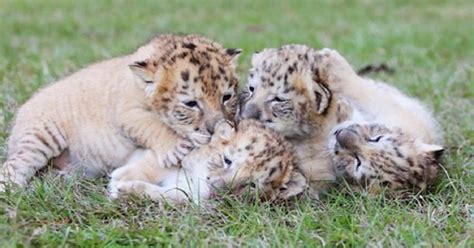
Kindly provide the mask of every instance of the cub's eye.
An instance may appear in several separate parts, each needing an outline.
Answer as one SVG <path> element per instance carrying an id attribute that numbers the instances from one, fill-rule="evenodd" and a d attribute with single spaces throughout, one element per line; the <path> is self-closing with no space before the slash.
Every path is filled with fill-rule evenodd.
<path id="1" fill-rule="evenodd" d="M 286 100 L 282 98 L 278 97 L 276 97 L 272 100 L 276 102 L 285 102 Z"/>
<path id="2" fill-rule="evenodd" d="M 255 88 L 253 86 L 249 86 L 248 89 L 250 92 L 254 92 Z"/>
<path id="3" fill-rule="evenodd" d="M 229 100 L 230 98 L 231 100 L 232 95 L 230 94 L 225 94 L 223 97 L 222 101 L 225 102 Z"/>
<path id="4" fill-rule="evenodd" d="M 357 155 L 355 156 L 356 160 L 356 170 L 358 170 L 358 169 L 361 165 L 361 161 Z"/>
<path id="5" fill-rule="evenodd" d="M 184 103 L 185 105 L 189 107 L 193 107 L 197 106 L 197 101 L 191 100 L 193 101 L 188 101 Z"/>
<path id="6" fill-rule="evenodd" d="M 286 191 L 288 188 L 288 186 L 284 185 L 280 187 L 279 190 L 282 191 Z"/>
<path id="7" fill-rule="evenodd" d="M 154 82 L 155 81 L 148 80 L 144 82 L 147 84 L 153 84 Z"/>
<path id="8" fill-rule="evenodd" d="M 224 163 L 228 166 L 230 166 L 232 163 L 232 161 L 226 157 L 224 157 Z"/>
<path id="9" fill-rule="evenodd" d="M 248 184 L 248 188 L 249 186 L 250 188 L 255 189 L 256 188 L 256 184 L 253 182 L 252 182 Z"/>
<path id="10" fill-rule="evenodd" d="M 370 142 L 374 142 L 375 143 L 380 141 L 380 139 L 384 136 L 381 135 L 379 136 L 378 136 L 374 138 L 369 139 L 368 141 Z"/>

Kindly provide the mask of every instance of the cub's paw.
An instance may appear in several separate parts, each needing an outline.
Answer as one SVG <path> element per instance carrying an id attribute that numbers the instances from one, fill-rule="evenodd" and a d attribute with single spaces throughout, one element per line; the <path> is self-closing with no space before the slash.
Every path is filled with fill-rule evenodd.
<path id="1" fill-rule="evenodd" d="M 342 122 L 350 120 L 350 119 L 352 116 L 354 111 L 350 103 L 350 102 L 345 99 L 341 98 L 338 98 L 336 102 L 337 106 L 336 113 L 336 120 L 338 124 L 342 123 Z"/>
<path id="2" fill-rule="evenodd" d="M 109 183 L 107 187 L 108 197 L 111 199 L 117 199 L 121 196 L 121 192 L 119 189 L 120 181 L 114 180 L 115 179 L 110 179 Z"/>
<path id="3" fill-rule="evenodd" d="M 108 186 L 108 195 L 110 199 L 119 199 L 131 194 L 135 194 L 136 192 L 140 192 L 140 184 L 137 184 L 132 181 L 119 181 L 111 180 Z"/>
<path id="4" fill-rule="evenodd" d="M 110 179 L 110 183 L 115 182 L 131 180 L 133 177 L 132 178 L 133 173 L 132 168 L 131 170 L 130 166 L 124 166 L 114 170 L 110 175 L 109 177 Z"/>
<path id="5" fill-rule="evenodd" d="M 350 81 L 354 76 L 358 76 L 346 59 L 335 50 L 327 48 L 318 51 L 319 65 L 319 69 L 320 79 L 324 81 L 329 85 L 340 82 Z"/>
<path id="6" fill-rule="evenodd" d="M 195 147 L 199 147 L 201 146 L 209 143 L 211 139 L 211 135 L 209 133 L 205 132 L 193 132 L 193 133 L 189 135 L 189 139 L 193 144 Z"/>
<path id="7" fill-rule="evenodd" d="M 162 163 L 166 169 L 167 168 L 174 166 L 179 166 L 183 158 L 192 151 L 195 147 L 195 146 L 194 142 L 188 139 L 182 138 L 180 138 L 177 142 L 173 149 L 165 154 L 162 158 Z M 160 156 L 157 158 L 160 159 Z"/>

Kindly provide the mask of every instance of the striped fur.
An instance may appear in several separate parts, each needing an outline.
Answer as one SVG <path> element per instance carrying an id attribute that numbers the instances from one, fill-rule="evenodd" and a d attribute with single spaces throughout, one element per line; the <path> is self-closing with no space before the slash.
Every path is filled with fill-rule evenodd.
<path id="1" fill-rule="evenodd" d="M 240 50 L 236 49 L 224 49 L 221 45 L 203 37 L 191 35 L 186 36 L 162 35 L 155 38 L 132 54 L 115 58 L 92 65 L 48 86 L 37 93 L 18 110 L 8 143 L 8 153 L 7 160 L 0 171 L 0 191 L 4 191 L 4 183 L 13 183 L 20 186 L 26 185 L 28 180 L 51 159 L 59 167 L 66 171 L 81 171 L 88 176 L 102 175 L 125 164 L 130 155 L 138 148 L 148 148 L 157 166 L 167 167 L 175 165 L 194 147 L 209 142 L 210 132 L 217 121 L 226 118 L 233 119 L 237 109 L 235 62 Z"/>

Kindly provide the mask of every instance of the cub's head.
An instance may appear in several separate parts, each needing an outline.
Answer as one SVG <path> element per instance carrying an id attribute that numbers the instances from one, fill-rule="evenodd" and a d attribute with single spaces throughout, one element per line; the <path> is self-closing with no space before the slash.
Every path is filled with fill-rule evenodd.
<path id="1" fill-rule="evenodd" d="M 242 50 L 236 49 L 225 49 L 219 44 L 203 37 L 191 35 L 187 36 L 162 35 L 152 40 L 146 47 L 152 52 L 147 59 L 130 64 L 130 68 L 139 79 L 139 85 L 146 93 L 146 102 L 150 109 L 161 116 L 162 121 L 181 134 L 188 135 L 197 132 L 211 134 L 217 121 L 224 119 L 234 119 L 237 110 L 238 100 L 236 93 L 238 82 L 235 72 L 236 59 Z"/>
<path id="2" fill-rule="evenodd" d="M 304 137 L 322 128 L 329 110 L 333 104 L 332 95 L 327 85 L 320 80 L 318 70 L 318 56 L 316 51 L 303 45 L 288 45 L 277 49 L 276 48 L 266 49 L 253 55 L 252 60 L 252 67 L 249 73 L 247 85 L 244 89 L 241 97 L 243 102 L 241 108 L 241 113 L 240 117 L 244 119 L 249 118 L 256 119 L 288 138 Z"/>
<path id="3" fill-rule="evenodd" d="M 329 141 L 329 148 L 331 151 L 335 168 L 338 174 L 363 185 L 368 185 L 376 182 L 391 189 L 424 189 L 431 182 L 435 179 L 438 168 L 437 162 L 443 151 L 441 146 L 423 143 L 409 137 L 398 129 L 390 129 L 382 125 L 372 124 L 353 124 L 351 125 L 342 125 L 340 128 L 336 127 L 334 132 Z"/>
<path id="4" fill-rule="evenodd" d="M 237 131 L 228 124 L 218 124 L 216 131 L 210 143 L 211 150 L 218 154 L 217 158 L 210 165 L 210 175 L 209 179 L 211 183 L 217 186 L 228 186 L 236 192 L 243 192 L 247 186 L 253 188 L 258 191 L 260 197 L 267 200 L 284 199 L 300 194 L 306 187 L 306 180 L 297 167 L 297 162 L 293 154 L 292 146 L 281 136 L 254 120 L 244 120 L 237 126 Z"/>

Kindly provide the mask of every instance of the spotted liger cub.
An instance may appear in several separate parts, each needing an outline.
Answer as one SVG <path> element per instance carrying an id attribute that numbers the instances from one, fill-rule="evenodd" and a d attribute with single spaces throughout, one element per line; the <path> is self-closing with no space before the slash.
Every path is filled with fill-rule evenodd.
<path id="1" fill-rule="evenodd" d="M 378 82 L 358 76 L 344 58 L 336 50 L 324 49 L 320 52 L 322 57 L 320 66 L 322 70 L 321 76 L 327 83 L 334 93 L 342 97 L 337 113 L 337 118 L 340 123 L 334 128 L 328 141 L 328 145 L 337 174 L 351 182 L 361 186 L 371 194 L 377 194 L 383 186 L 393 192 L 401 190 L 413 190 L 417 191 L 425 189 L 436 177 L 439 165 L 438 160 L 443 151 L 442 143 L 442 133 L 437 123 L 430 112 L 418 101 L 405 95 L 395 88 L 384 83 Z"/>
<path id="2" fill-rule="evenodd" d="M 249 72 L 248 82 L 241 95 L 242 102 L 240 117 L 244 119 L 250 118 L 258 120 L 281 134 L 294 145 L 296 153 L 300 163 L 300 168 L 311 184 L 310 195 L 316 198 L 336 180 L 335 173 L 327 150 L 326 143 L 329 132 L 336 124 L 337 101 L 326 82 L 320 79 L 320 66 L 321 56 L 314 49 L 301 45 L 287 45 L 280 48 L 269 48 L 254 54 L 252 58 L 252 66 Z"/>
<path id="3" fill-rule="evenodd" d="M 87 176 L 97 176 L 124 165 L 131 154 L 138 148 L 148 149 L 157 166 L 168 167 L 179 164 L 180 160 L 195 147 L 209 142 L 215 123 L 225 118 L 233 119 L 237 109 L 238 100 L 236 94 L 237 80 L 234 70 L 240 49 L 225 49 L 220 44 L 203 37 L 192 35 L 160 35 L 133 53 L 94 64 L 48 86 L 38 92 L 18 110 L 8 142 L 7 160 L 0 171 L 0 191 L 4 191 L 4 183 L 9 182 L 23 187 L 32 176 L 52 159 L 54 164 L 65 171 L 81 171 Z"/>
<path id="4" fill-rule="evenodd" d="M 119 197 L 125 194 L 132 194 L 146 196 L 158 201 L 166 200 L 175 203 L 182 203 L 190 200 L 197 203 L 207 199 L 221 190 L 226 189 L 239 195 L 247 186 L 254 187 L 259 197 L 265 200 L 287 199 L 302 192 L 306 187 L 306 178 L 299 172 L 296 159 L 293 155 L 292 146 L 281 136 L 254 120 L 243 120 L 238 126 L 236 131 L 230 122 L 223 121 L 218 124 L 209 144 L 193 150 L 183 159 L 181 168 L 155 168 L 151 167 L 143 171 L 124 171 L 124 167 L 118 169 L 112 173 L 109 187 L 110 193 L 113 198 Z M 146 180 L 122 180 L 125 173 L 142 173 L 148 176 Z M 130 163 L 135 163 L 134 159 L 140 159 L 147 152 L 143 150 L 137 152 L 131 159 Z"/>

